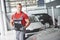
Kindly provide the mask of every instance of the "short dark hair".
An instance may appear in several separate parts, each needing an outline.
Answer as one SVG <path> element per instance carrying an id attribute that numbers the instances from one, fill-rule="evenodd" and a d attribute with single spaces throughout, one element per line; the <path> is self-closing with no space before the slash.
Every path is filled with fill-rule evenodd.
<path id="1" fill-rule="evenodd" d="M 19 5 L 21 5 L 21 3 L 16 4 Z"/>

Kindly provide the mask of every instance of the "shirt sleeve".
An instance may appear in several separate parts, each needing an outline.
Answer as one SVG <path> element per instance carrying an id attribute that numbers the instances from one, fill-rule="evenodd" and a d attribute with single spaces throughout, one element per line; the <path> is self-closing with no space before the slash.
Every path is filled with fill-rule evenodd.
<path id="1" fill-rule="evenodd" d="M 27 14 L 24 14 L 24 19 L 29 19 L 29 18 Z"/>

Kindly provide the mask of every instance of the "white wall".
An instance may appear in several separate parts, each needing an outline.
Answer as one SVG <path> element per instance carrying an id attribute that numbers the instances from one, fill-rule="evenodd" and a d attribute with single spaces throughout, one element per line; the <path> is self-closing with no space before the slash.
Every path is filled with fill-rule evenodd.
<path id="1" fill-rule="evenodd" d="M 58 16 L 60 16 L 60 8 L 55 8 L 54 11 L 54 16 L 57 20 Z M 52 10 L 50 9 L 48 9 L 48 13 L 51 17 L 52 15 Z"/>

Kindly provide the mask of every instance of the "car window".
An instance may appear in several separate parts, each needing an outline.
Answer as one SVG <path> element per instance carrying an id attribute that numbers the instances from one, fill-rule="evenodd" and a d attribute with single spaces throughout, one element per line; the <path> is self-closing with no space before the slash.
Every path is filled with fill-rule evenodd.
<path id="1" fill-rule="evenodd" d="M 39 17 L 41 16 L 30 16 L 29 19 L 30 17 L 30 22 L 39 22 Z"/>

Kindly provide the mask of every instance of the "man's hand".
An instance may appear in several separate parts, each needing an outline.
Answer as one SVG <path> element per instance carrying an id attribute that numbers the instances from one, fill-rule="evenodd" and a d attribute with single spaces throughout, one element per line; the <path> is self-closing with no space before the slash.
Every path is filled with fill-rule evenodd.
<path id="1" fill-rule="evenodd" d="M 27 28 L 28 27 L 30 23 L 29 19 L 25 19 L 26 23 L 24 27 Z"/>
<path id="2" fill-rule="evenodd" d="M 13 26 L 14 26 L 13 20 L 10 20 L 10 25 Z"/>

